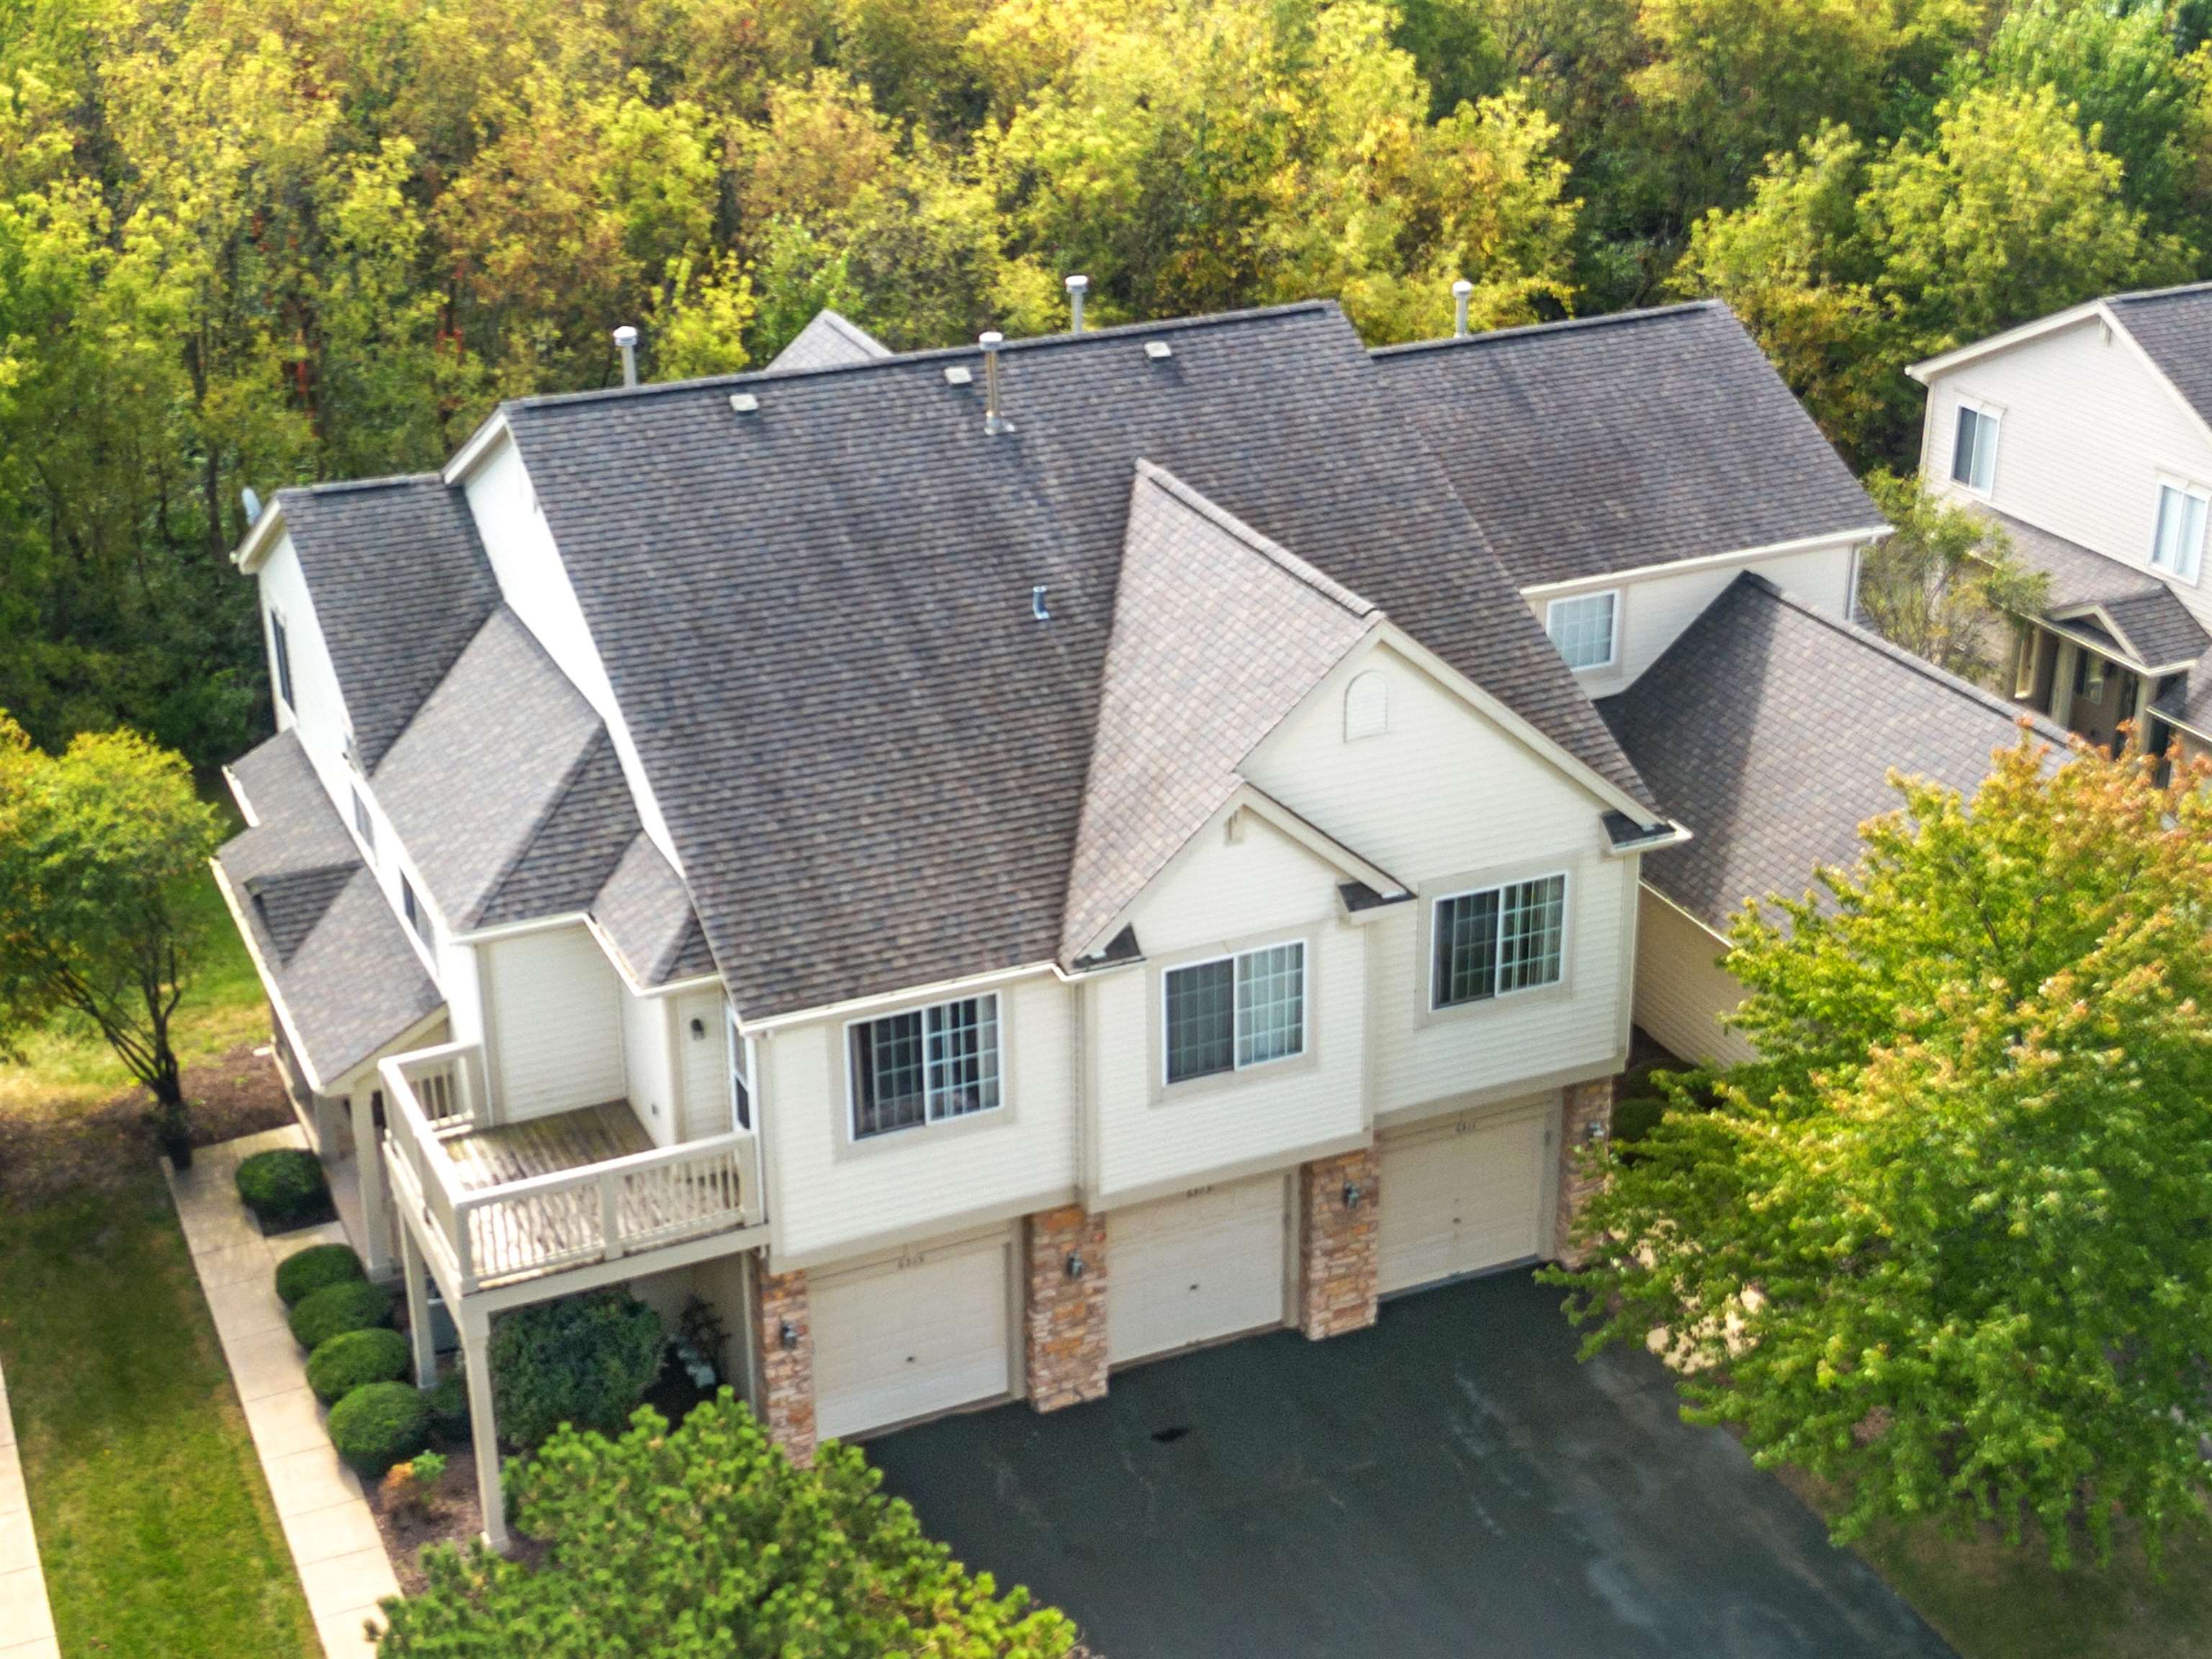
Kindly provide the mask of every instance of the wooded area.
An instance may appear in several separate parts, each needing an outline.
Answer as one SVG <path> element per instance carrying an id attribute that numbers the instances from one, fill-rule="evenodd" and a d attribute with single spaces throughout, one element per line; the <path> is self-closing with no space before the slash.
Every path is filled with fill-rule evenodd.
<path id="1" fill-rule="evenodd" d="M 434 466 L 499 398 L 604 385 L 618 374 L 609 329 L 638 322 L 651 377 L 693 376 L 760 362 L 826 303 L 902 348 L 1062 326 L 1065 273 L 1090 275 L 1092 318 L 1106 322 L 1331 295 L 1375 343 L 1446 331 L 1452 277 L 1471 277 L 1480 326 L 1717 292 L 1735 304 L 1855 463 L 1906 462 L 1917 406 L 1901 363 L 2102 290 L 2190 278 L 2212 246 L 2211 1 L 2025 0 L 4 0 L 0 21 L 0 700 L 42 744 L 125 720 L 204 764 L 236 753 L 266 714 L 252 592 L 224 560 L 242 527 L 239 489 Z"/>

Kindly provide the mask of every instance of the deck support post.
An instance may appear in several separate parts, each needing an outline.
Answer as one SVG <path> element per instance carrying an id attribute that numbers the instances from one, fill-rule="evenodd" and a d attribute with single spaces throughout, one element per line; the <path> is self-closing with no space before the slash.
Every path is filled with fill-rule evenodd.
<path id="1" fill-rule="evenodd" d="M 426 1391 L 434 1387 L 438 1380 L 434 1334 L 426 1284 L 428 1265 L 410 1230 L 401 1228 L 402 1267 L 416 1386 Z"/>
<path id="2" fill-rule="evenodd" d="M 365 1086 L 356 1089 L 349 1098 L 356 1176 L 362 1212 L 364 1238 L 356 1242 L 362 1252 L 364 1270 L 371 1279 L 386 1279 L 392 1267 L 389 1243 L 391 1231 L 384 1153 L 375 1123 L 375 1107 L 381 1092 Z"/>
<path id="3" fill-rule="evenodd" d="M 459 1310 L 475 1460 L 486 1545 L 503 1553 L 510 1543 L 505 1514 L 490 1370 L 489 1316 L 465 1303 Z"/>

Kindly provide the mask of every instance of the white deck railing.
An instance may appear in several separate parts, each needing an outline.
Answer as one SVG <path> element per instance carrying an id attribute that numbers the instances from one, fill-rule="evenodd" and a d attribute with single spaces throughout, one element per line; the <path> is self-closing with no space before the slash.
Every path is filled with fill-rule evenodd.
<path id="1" fill-rule="evenodd" d="M 417 1206 L 434 1237 L 443 1244 L 462 1291 L 620 1257 L 660 1245 L 757 1223 L 761 1218 L 758 1146 L 751 1133 L 733 1133 L 643 1152 L 525 1180 L 471 1188 L 464 1185 L 444 1143 L 482 1125 L 482 1053 L 472 1045 L 451 1044 L 386 1059 L 380 1066 L 387 1092 L 386 1141 L 402 1203 Z"/>

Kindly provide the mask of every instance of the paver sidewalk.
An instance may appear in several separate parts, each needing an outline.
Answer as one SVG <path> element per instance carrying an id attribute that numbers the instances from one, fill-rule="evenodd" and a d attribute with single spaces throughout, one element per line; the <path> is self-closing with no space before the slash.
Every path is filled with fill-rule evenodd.
<path id="1" fill-rule="evenodd" d="M 4 1377 L 0 1375 L 0 1659 L 59 1659 L 59 1650 L 42 1573 Z"/>
<path id="2" fill-rule="evenodd" d="M 270 1239 L 263 1237 L 237 1195 L 234 1173 L 244 1158 L 269 1148 L 305 1146 L 305 1135 L 295 1125 L 202 1150 L 184 1176 L 168 1173 L 179 1219 L 314 1620 L 330 1659 L 361 1659 L 376 1650 L 362 1632 L 380 1600 L 400 1592 L 359 1479 L 338 1460 L 324 1426 L 325 1412 L 307 1384 L 304 1364 L 274 1288 L 274 1267 L 287 1255 L 312 1243 L 344 1240 L 337 1223 Z M 0 1645 L 0 1659 L 17 1659 L 13 1651 Z"/>

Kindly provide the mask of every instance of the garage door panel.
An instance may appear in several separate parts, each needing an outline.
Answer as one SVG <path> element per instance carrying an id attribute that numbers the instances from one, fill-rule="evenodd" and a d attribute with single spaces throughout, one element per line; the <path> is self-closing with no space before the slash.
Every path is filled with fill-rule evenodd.
<path id="1" fill-rule="evenodd" d="M 1121 1363 L 1280 1322 L 1284 1306 L 1285 1188 L 1281 1177 L 1269 1177 L 1114 1213 L 1108 1223 L 1109 1361 Z"/>
<path id="2" fill-rule="evenodd" d="M 855 1434 L 1006 1395 L 1010 1388 L 1006 1246 L 997 1240 L 820 1282 L 811 1297 L 817 1428 L 823 1437 Z"/>
<path id="3" fill-rule="evenodd" d="M 1441 1132 L 1427 1131 L 1383 1141 L 1380 1164 L 1379 1287 L 1385 1293 L 1528 1259 L 1540 1254 L 1540 1220 L 1546 1187 L 1547 1108 L 1528 1108 L 1487 1119 L 1469 1119 Z"/>

